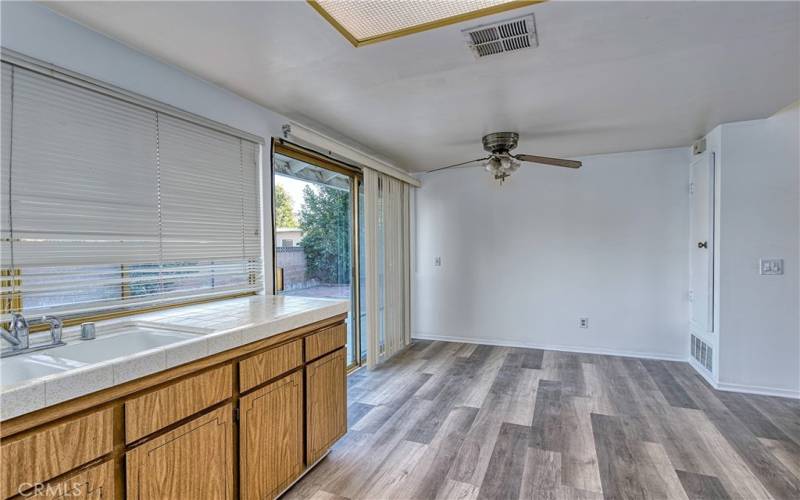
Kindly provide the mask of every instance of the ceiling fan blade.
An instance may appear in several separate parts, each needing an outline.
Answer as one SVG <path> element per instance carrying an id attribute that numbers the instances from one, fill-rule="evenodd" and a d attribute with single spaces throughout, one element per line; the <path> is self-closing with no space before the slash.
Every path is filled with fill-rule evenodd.
<path id="1" fill-rule="evenodd" d="M 430 170 L 424 173 L 430 173 L 447 169 L 458 167 L 465 167 L 470 165 L 474 163 L 489 160 L 490 156 L 489 157 L 481 158 L 451 165 Z"/>
<path id="2" fill-rule="evenodd" d="M 517 159 L 522 161 L 564 167 L 576 169 L 582 167 L 582 162 L 574 160 L 561 159 L 548 157 L 519 154 L 514 156 Z"/>

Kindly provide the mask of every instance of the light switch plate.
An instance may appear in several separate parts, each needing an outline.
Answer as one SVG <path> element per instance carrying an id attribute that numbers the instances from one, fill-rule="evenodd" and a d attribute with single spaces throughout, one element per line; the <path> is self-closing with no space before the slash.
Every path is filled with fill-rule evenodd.
<path id="1" fill-rule="evenodd" d="M 766 259 L 762 258 L 759 262 L 760 274 L 763 275 L 783 275 L 783 259 Z"/>

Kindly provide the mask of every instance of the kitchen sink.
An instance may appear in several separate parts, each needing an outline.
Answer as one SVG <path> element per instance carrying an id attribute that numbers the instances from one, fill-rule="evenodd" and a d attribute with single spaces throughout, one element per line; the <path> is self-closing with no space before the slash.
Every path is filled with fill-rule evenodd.
<path id="1" fill-rule="evenodd" d="M 61 372 L 85 365 L 83 363 L 66 360 L 55 359 L 48 355 L 41 352 L 7 358 L 0 360 L 0 383 L 4 386 L 13 385 L 27 380 L 39 378 Z"/>
<path id="2" fill-rule="evenodd" d="M 155 328 L 137 326 L 114 333 L 99 334 L 95 340 L 87 341 L 77 341 L 61 347 L 51 349 L 45 352 L 53 357 L 64 358 L 90 364 L 127 356 L 153 349 L 162 347 L 196 337 L 196 334 Z"/>
<path id="3" fill-rule="evenodd" d="M 68 340 L 66 345 L 6 358 L 0 360 L 0 385 L 5 386 L 58 373 L 88 365 L 137 354 L 194 338 L 210 331 L 209 329 L 141 322 L 129 322 L 110 326 L 97 328 L 95 340 Z"/>

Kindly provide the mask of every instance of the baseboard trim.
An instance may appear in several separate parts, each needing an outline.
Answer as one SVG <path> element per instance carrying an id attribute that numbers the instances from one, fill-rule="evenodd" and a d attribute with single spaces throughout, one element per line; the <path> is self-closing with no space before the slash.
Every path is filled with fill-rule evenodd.
<path id="1" fill-rule="evenodd" d="M 780 397 L 795 399 L 800 399 L 800 391 L 794 391 L 786 389 L 778 389 L 766 387 L 727 383 L 717 383 L 715 388 L 722 391 L 737 392 L 760 395 Z"/>
<path id="2" fill-rule="evenodd" d="M 698 374 L 704 378 L 714 389 L 722 391 L 781 397 L 793 399 L 800 399 L 800 391 L 794 391 L 782 389 L 776 389 L 767 387 L 743 385 L 737 384 L 721 383 L 713 379 L 711 375 L 695 359 L 690 357 L 688 361 Z"/>
<path id="3" fill-rule="evenodd" d="M 645 359 L 686 362 L 687 358 L 683 356 L 662 354 L 597 348 L 577 346 L 569 346 L 546 344 L 541 344 L 503 339 L 446 336 L 416 333 L 412 335 L 412 340 L 432 340 L 439 341 L 489 345 L 507 347 L 531 348 L 556 351 L 618 356 Z"/>

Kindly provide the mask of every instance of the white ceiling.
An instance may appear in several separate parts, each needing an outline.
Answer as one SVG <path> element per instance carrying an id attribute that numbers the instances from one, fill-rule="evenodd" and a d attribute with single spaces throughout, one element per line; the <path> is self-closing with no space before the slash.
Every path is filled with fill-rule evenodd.
<path id="1" fill-rule="evenodd" d="M 60 2 L 49 7 L 160 59 L 176 65 L 294 119 L 334 130 L 409 170 L 425 170 L 482 156 L 480 137 L 487 132 L 508 130 L 521 132 L 519 153 L 566 157 L 687 145 L 719 123 L 766 117 L 800 98 L 800 3 L 620 2 L 551 2 L 355 49 L 304 1 L 285 2 Z M 475 61 L 463 41 L 460 29 L 529 12 L 535 12 L 540 48 Z"/>

